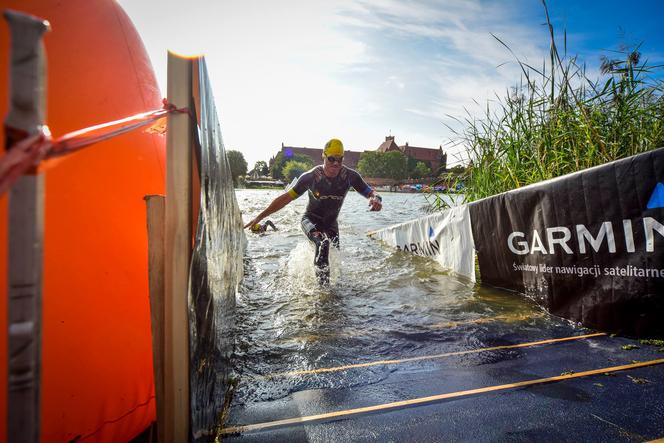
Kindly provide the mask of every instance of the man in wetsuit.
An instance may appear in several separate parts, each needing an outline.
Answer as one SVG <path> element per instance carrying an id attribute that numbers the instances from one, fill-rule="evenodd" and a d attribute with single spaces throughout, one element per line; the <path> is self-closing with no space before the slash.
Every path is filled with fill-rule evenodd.
<path id="1" fill-rule="evenodd" d="M 370 210 L 379 212 L 382 208 L 382 198 L 374 192 L 372 188 L 365 183 L 359 173 L 343 165 L 344 148 L 342 142 L 337 139 L 331 139 L 325 146 L 323 153 L 323 164 L 315 167 L 301 175 L 293 186 L 283 194 L 274 199 L 270 205 L 253 220 L 244 227 L 250 227 L 259 222 L 264 218 L 281 209 L 308 190 L 309 202 L 301 223 L 305 235 L 314 243 L 316 250 L 314 261 L 319 282 L 324 285 L 329 284 L 329 246 L 339 247 L 339 236 L 337 218 L 348 190 L 352 187 L 359 193 L 369 200 Z"/>
<path id="2" fill-rule="evenodd" d="M 277 229 L 273 222 L 269 220 L 267 220 L 263 223 L 258 223 L 250 227 L 250 230 L 254 233 L 258 234 L 262 234 L 266 232 L 268 228 L 269 227 L 270 227 L 275 231 L 277 231 Z"/>

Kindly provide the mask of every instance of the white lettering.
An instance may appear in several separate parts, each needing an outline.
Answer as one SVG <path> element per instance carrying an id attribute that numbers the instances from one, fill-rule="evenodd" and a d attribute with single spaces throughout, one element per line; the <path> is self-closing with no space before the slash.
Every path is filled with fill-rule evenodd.
<path id="1" fill-rule="evenodd" d="M 614 253 L 616 252 L 615 241 L 612 224 L 608 221 L 603 223 L 595 239 L 583 224 L 576 225 L 577 237 L 579 244 L 579 252 L 585 255 L 586 249 L 585 240 L 589 241 L 594 251 L 598 252 L 605 237 L 607 240 L 609 252 Z"/>
<path id="2" fill-rule="evenodd" d="M 662 236 L 664 236 L 664 226 L 652 217 L 644 217 L 643 222 L 646 240 L 646 252 L 654 252 L 654 243 L 655 245 L 654 231 L 656 231 Z"/>
<path id="3" fill-rule="evenodd" d="M 574 254 L 574 242 L 570 243 L 572 235 L 572 229 L 564 226 L 546 228 L 546 234 L 533 230 L 532 235 L 532 240 L 528 241 L 524 232 L 516 231 L 509 234 L 507 241 L 509 249 L 512 253 L 519 255 L 533 254 L 537 252 L 543 254 L 554 254 L 561 249 L 567 254 Z M 575 224 L 578 248 L 578 253 L 585 254 L 589 251 L 600 252 L 605 242 L 609 253 L 616 254 L 616 239 L 612 221 L 603 221 L 595 235 L 583 224 Z M 632 220 L 628 219 L 622 219 L 622 231 L 624 235 L 625 253 L 634 253 L 638 247 L 645 248 L 645 252 L 654 252 L 656 242 L 660 242 L 664 236 L 664 224 L 652 217 L 644 217 L 642 221 L 645 235 L 645 245 L 641 246 L 641 242 L 636 246 Z M 433 248 L 431 253 L 437 252 L 434 243 L 429 243 L 429 249 Z M 410 248 L 417 250 L 417 246 L 411 243 Z M 426 248 L 419 246 L 420 251 Z"/>
<path id="4" fill-rule="evenodd" d="M 530 253 L 531 254 L 536 251 L 540 252 L 544 254 L 548 254 L 546 249 L 542 243 L 541 239 L 537 231 L 533 231 L 533 238 Z"/>
<path id="5" fill-rule="evenodd" d="M 511 252 L 519 255 L 523 255 L 528 254 L 528 245 L 527 241 L 522 240 L 515 243 L 521 248 L 517 249 L 514 245 L 514 239 L 517 237 L 522 238 L 525 236 L 523 232 L 516 231 L 511 233 L 508 237 L 508 246 Z"/>
<path id="6" fill-rule="evenodd" d="M 569 228 L 563 227 L 554 227 L 552 228 L 547 228 L 547 236 L 549 247 L 549 253 L 554 255 L 554 244 L 559 244 L 567 254 L 572 254 L 573 252 L 571 248 L 566 244 L 571 238 L 571 232 Z M 563 236 L 558 238 L 554 238 L 554 233 L 563 233 Z"/>
<path id="7" fill-rule="evenodd" d="M 629 254 L 635 252 L 635 248 L 631 220 L 625 219 L 623 222 L 624 235 L 625 237 L 626 249 Z"/>

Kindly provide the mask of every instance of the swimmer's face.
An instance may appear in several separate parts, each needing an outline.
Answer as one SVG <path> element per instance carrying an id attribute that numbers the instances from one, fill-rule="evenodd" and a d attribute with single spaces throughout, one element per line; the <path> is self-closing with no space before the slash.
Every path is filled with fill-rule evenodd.
<path id="1" fill-rule="evenodd" d="M 333 177 L 337 175 L 341 169 L 343 161 L 343 156 L 324 156 L 324 165 L 327 175 Z"/>

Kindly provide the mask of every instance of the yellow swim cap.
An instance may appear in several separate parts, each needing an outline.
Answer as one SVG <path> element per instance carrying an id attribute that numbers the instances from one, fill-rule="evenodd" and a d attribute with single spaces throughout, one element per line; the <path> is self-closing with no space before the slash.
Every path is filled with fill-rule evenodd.
<path id="1" fill-rule="evenodd" d="M 257 232 L 261 231 L 261 225 L 257 223 L 251 226 L 252 233 L 253 232 Z"/>
<path id="2" fill-rule="evenodd" d="M 330 139 L 326 144 L 324 150 L 324 156 L 344 156 L 344 149 L 343 145 L 341 141 L 337 139 Z"/>

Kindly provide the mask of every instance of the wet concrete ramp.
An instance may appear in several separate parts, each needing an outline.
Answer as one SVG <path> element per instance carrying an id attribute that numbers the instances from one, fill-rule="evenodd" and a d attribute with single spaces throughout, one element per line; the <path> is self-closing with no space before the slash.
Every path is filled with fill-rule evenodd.
<path id="1" fill-rule="evenodd" d="M 515 328 L 509 332 L 490 338 L 491 328 L 487 329 L 484 348 L 464 349 L 442 355 L 423 355 L 418 358 L 401 359 L 397 356 L 389 362 L 357 367 L 326 368 L 304 374 L 278 374 L 273 377 L 319 377 L 321 373 L 340 375 L 382 367 L 390 373 L 377 383 L 328 389 L 310 389 L 296 392 L 277 400 L 232 406 L 222 435 L 225 441 L 539 441 L 642 441 L 664 437 L 664 356 L 659 347 L 561 324 L 550 334 Z"/>

